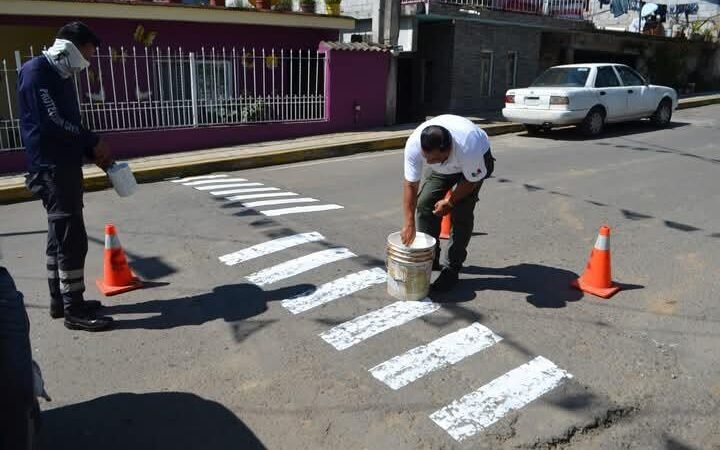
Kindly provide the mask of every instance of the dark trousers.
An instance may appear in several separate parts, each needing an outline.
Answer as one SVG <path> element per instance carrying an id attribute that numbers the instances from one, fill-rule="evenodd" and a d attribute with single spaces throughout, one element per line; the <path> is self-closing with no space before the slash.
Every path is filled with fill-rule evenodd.
<path id="1" fill-rule="evenodd" d="M 34 403 L 31 347 L 29 339 L 29 323 L 22 296 L 17 290 L 13 280 L 5 268 L 0 267 L 0 449 L 27 449 L 29 441 L 29 423 Z"/>
<path id="2" fill-rule="evenodd" d="M 46 253 L 47 257 L 47 274 L 51 301 L 63 303 L 66 311 L 81 308 L 85 289 L 84 278 L 84 267 L 88 246 L 87 236 L 83 216 L 83 179 L 81 167 L 57 167 L 45 171 L 28 174 L 26 184 L 32 193 L 41 199 L 47 213 L 48 229 Z"/>
<path id="3" fill-rule="evenodd" d="M 465 179 L 463 173 L 451 174 L 440 174 L 430 170 L 423 182 L 418 197 L 416 216 L 417 230 L 432 236 L 438 241 L 435 257 L 437 261 L 440 254 L 439 237 L 442 218 L 433 214 L 435 204 L 446 196 L 446 192 Z M 447 252 L 443 265 L 456 271 L 460 271 L 467 257 L 467 247 L 472 236 L 474 225 L 474 211 L 483 182 L 481 181 L 471 193 L 455 204 L 450 213 L 452 226 Z M 488 171 L 488 176 L 492 174 L 494 167 L 494 160 L 490 152 L 486 152 L 485 164 Z"/>

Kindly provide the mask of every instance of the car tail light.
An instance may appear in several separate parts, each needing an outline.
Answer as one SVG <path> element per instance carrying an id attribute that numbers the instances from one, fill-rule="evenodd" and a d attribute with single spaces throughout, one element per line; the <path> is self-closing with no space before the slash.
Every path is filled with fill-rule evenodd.
<path id="1" fill-rule="evenodd" d="M 569 97 L 563 96 L 551 96 L 550 99 L 550 105 L 569 105 Z"/>
<path id="2" fill-rule="evenodd" d="M 515 95 L 506 95 L 505 98 L 505 103 L 508 104 L 514 104 L 515 102 Z"/>

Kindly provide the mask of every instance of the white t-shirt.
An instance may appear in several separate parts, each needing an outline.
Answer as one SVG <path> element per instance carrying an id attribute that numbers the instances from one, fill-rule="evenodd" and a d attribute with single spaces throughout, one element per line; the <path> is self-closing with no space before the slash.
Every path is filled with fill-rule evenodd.
<path id="1" fill-rule="evenodd" d="M 436 164 L 429 164 L 433 171 L 442 174 L 451 174 L 462 173 L 469 182 L 477 182 L 481 180 L 488 174 L 483 157 L 490 147 L 489 139 L 486 133 L 469 120 L 459 116 L 451 115 L 441 115 L 430 120 L 419 126 L 407 140 L 404 153 L 404 171 L 405 179 L 410 182 L 420 181 L 425 160 L 422 153 L 420 134 L 427 126 L 434 125 L 446 128 L 451 134 L 453 145 L 449 157 L 444 163 Z"/>

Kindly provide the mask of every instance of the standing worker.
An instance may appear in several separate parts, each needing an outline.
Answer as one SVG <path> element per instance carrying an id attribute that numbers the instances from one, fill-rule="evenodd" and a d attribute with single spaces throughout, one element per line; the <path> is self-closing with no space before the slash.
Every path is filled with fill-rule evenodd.
<path id="1" fill-rule="evenodd" d="M 21 136 L 25 146 L 29 173 L 26 177 L 26 185 L 31 192 L 42 200 L 48 218 L 47 255 L 48 280 L 51 300 L 50 314 L 54 319 L 63 317 L 66 328 L 93 331 L 104 330 L 112 324 L 112 317 L 96 317 L 96 311 L 102 306 L 99 301 L 84 301 L 84 267 L 88 244 L 83 215 L 83 157 L 88 158 L 105 171 L 112 163 L 111 155 L 101 139 L 82 125 L 74 76 L 89 67 L 89 62 L 101 40 L 83 23 L 74 22 L 61 27 L 52 47 L 24 65 L 19 73 L 18 90 Z"/>
<path id="2" fill-rule="evenodd" d="M 401 234 L 403 244 L 409 245 L 414 241 L 417 230 L 438 239 L 440 233 L 441 217 L 451 214 L 452 228 L 446 257 L 439 276 L 431 286 L 434 291 L 442 292 L 450 290 L 458 281 L 459 273 L 467 256 L 467 247 L 474 227 L 474 210 L 483 181 L 493 173 L 494 163 L 487 134 L 466 118 L 453 115 L 441 115 L 420 125 L 407 140 L 404 153 L 404 174 L 405 178 L 403 198 L 404 224 Z M 419 189 L 424 160 L 431 169 L 423 181 L 422 189 Z M 440 248 L 437 244 L 433 270 L 440 270 Z M 445 199 L 446 193 L 454 187 L 450 197 Z"/>

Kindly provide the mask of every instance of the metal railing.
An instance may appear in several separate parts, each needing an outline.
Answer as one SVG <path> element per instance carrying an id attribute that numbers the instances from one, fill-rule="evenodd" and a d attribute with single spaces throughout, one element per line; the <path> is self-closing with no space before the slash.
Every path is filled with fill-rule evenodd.
<path id="1" fill-rule="evenodd" d="M 592 3 L 588 0 L 431 0 L 430 3 L 441 3 L 483 9 L 528 14 L 549 16 L 559 18 L 578 20 L 587 20 L 592 14 Z M 425 1 L 419 0 L 401 0 L 403 4 L 408 4 L 425 3 Z"/>
<path id="2" fill-rule="evenodd" d="M 178 48 L 119 48 L 99 49 L 92 59 L 90 68 L 75 77 L 77 99 L 85 126 L 95 131 L 125 131 L 278 122 L 304 122 L 324 120 L 326 116 L 325 97 L 326 73 L 325 54 L 317 51 L 303 50 L 228 49 L 202 48 L 194 53 Z M 6 59 L 0 68 L 3 84 L 0 88 L 0 151 L 21 149 L 15 87 L 21 61 L 34 56 L 31 48 L 30 55 L 22 56 L 15 51 L 15 67 L 11 68 Z"/>

